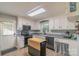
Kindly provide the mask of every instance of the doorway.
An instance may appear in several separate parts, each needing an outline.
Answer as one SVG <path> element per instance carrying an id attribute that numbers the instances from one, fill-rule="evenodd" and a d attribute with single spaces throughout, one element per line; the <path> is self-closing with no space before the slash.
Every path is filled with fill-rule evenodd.
<path id="1" fill-rule="evenodd" d="M 9 21 L 0 21 L 0 50 L 2 54 L 2 51 L 9 50 L 14 47 L 16 46 L 16 38 L 15 34 L 16 30 L 16 21 L 11 21 L 13 22 Z"/>

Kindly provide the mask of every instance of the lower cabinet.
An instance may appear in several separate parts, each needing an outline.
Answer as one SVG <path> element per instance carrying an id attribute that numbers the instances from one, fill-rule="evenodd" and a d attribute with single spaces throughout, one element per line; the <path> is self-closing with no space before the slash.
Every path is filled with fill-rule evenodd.
<path id="1" fill-rule="evenodd" d="M 56 52 L 59 53 L 60 53 L 66 56 L 69 56 L 69 45 L 65 43 L 57 42 L 55 42 L 56 46 Z"/>
<path id="2" fill-rule="evenodd" d="M 46 44 L 47 48 L 54 50 L 54 37 L 48 37 L 47 35 L 46 40 L 47 43 Z"/>

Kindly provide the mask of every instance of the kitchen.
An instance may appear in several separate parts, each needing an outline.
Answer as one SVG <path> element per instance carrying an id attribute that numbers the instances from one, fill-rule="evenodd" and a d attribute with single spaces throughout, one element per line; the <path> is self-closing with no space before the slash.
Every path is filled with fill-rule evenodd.
<path id="1" fill-rule="evenodd" d="M 78 16 L 79 8 L 79 4 L 78 2 L 74 3 L 76 2 L 46 2 L 40 3 L 42 2 L 38 3 L 40 2 L 35 3 L 31 2 L 14 2 L 16 3 L 12 2 L 13 3 L 9 2 L 3 2 L 5 3 L 0 2 L 0 55 L 8 55 L 8 53 L 25 48 L 29 47 L 28 51 L 29 50 L 33 49 L 27 45 L 29 44 L 30 46 L 29 42 L 30 44 L 30 38 L 35 38 L 46 39 L 45 48 L 49 49 L 50 50 L 52 51 L 50 52 L 54 52 L 51 56 L 54 56 L 54 54 L 56 53 L 63 56 L 77 56 L 79 55 L 78 50 L 78 48 L 79 50 L 78 45 L 79 40 L 78 42 L 79 33 L 78 35 L 79 25 L 78 27 L 79 21 L 78 19 L 79 15 Z M 46 51 L 44 50 L 42 54 L 44 53 L 48 56 L 48 55 L 51 55 L 48 53 L 46 53 L 44 52 L 49 52 L 46 50 Z M 36 53 L 39 51 L 34 50 L 35 52 L 34 56 L 35 55 L 40 55 Z M 36 46 L 34 45 L 35 46 L 31 45 L 36 48 Z M 42 10 L 42 12 L 40 11 L 38 10 Z M 37 14 L 33 14 L 33 12 L 35 13 Z M 34 53 L 32 50 L 30 53 L 32 52 Z M 43 48 L 40 49 L 43 50 Z M 55 55 L 55 57 L 56 56 L 58 55 Z M 36 9 L 36 13 L 35 11 Z M 35 44 L 34 42 L 33 44 Z M 23 51 L 25 51 L 24 49 Z M 27 56 L 26 54 L 25 56 Z M 36 40 L 37 42 L 37 39 Z"/>

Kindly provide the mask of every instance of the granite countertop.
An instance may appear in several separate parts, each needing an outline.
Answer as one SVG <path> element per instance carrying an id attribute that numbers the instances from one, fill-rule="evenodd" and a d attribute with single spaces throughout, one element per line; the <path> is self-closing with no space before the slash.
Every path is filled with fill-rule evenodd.
<path id="1" fill-rule="evenodd" d="M 66 35 L 61 34 L 63 35 L 55 34 L 45 34 L 47 35 L 41 34 L 32 34 L 34 35 L 44 37 L 48 37 L 46 36 L 51 37 L 62 39 L 75 40 L 73 39 L 72 39 L 64 37 Z"/>
<path id="2" fill-rule="evenodd" d="M 64 38 L 64 35 L 60 35 L 52 34 L 45 34 L 47 35 L 41 34 L 32 34 L 34 35 L 46 37 L 48 36 L 49 37 L 53 37 L 60 38 Z"/>

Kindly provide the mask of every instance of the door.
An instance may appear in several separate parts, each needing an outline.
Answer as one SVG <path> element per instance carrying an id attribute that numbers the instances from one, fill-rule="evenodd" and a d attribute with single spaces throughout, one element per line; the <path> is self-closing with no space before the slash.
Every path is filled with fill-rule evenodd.
<path id="1" fill-rule="evenodd" d="M 66 56 L 69 56 L 69 44 L 58 42 L 56 42 L 56 47 L 57 45 L 56 50 L 56 52 L 60 53 Z"/>
<path id="2" fill-rule="evenodd" d="M 1 23 L 0 21 L 0 51 L 2 51 L 12 48 L 16 46 L 16 36 L 14 34 L 16 31 L 16 22 L 15 21 L 13 22 L 6 22 L 2 21 Z"/>

